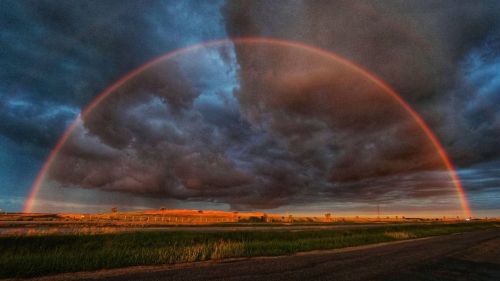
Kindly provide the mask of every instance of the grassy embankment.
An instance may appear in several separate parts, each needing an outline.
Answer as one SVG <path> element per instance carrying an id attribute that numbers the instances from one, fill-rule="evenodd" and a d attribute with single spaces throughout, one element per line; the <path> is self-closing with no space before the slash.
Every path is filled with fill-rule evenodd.
<path id="1" fill-rule="evenodd" d="M 287 255 L 302 251 L 340 248 L 344 247 L 446 234 L 498 227 L 499 223 L 462 223 L 460 224 L 441 224 L 382 226 L 374 228 L 342 230 L 310 230 L 297 232 L 283 231 L 245 231 L 202 233 L 192 232 L 145 232 L 98 234 L 26 236 L 0 237 L 0 278 L 38 276 L 66 272 L 84 271 L 140 265 L 152 265 L 199 261 L 235 257 L 268 256 Z"/>

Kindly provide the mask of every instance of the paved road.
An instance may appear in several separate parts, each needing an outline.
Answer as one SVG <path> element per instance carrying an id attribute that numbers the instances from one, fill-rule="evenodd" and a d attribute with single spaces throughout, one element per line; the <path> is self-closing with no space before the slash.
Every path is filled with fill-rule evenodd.
<path id="1" fill-rule="evenodd" d="M 345 250 L 309 253 L 283 257 L 246 259 L 227 262 L 207 262 L 175 267 L 157 267 L 124 269 L 86 276 L 80 275 L 85 280 L 117 281 L 138 280 L 156 281 L 165 280 L 280 280 L 292 281 L 297 280 L 303 281 L 310 280 L 491 280 L 500 281 L 500 229 L 458 234 L 372 246 L 368 246 Z"/>

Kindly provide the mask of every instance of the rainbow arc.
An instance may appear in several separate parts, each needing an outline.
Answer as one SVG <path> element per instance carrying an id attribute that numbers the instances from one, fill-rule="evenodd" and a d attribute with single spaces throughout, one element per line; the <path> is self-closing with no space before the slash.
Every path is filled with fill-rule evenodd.
<path id="1" fill-rule="evenodd" d="M 348 67 L 367 78 L 382 89 L 401 106 L 418 125 L 431 142 L 447 170 L 459 198 L 462 210 L 465 217 L 471 217 L 472 214 L 466 194 L 453 164 L 448 155 L 436 136 L 420 115 L 394 90 L 387 84 L 370 72 L 348 60 L 328 51 L 299 42 L 272 38 L 243 37 L 245 38 L 231 38 L 206 42 L 172 51 L 154 59 L 133 70 L 118 80 L 106 89 L 93 100 L 82 112 L 78 118 L 84 118 L 89 114 L 105 99 L 130 80 L 149 68 L 175 57 L 183 53 L 204 48 L 221 46 L 229 44 L 259 45 L 264 44 L 302 49 L 335 61 Z M 77 125 L 76 119 L 65 131 L 55 146 L 50 153 L 46 161 L 43 165 L 36 178 L 24 206 L 24 212 L 31 212 L 34 202 L 41 187 L 54 160 L 61 149 L 73 132 Z"/>

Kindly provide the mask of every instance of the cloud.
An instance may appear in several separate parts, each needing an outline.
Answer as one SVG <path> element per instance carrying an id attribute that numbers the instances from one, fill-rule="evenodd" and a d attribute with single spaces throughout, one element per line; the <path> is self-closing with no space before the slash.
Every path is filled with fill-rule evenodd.
<path id="1" fill-rule="evenodd" d="M 0 3 L 0 76 L 0 138 L 13 143 L 18 156 L 25 165 L 11 164 L 2 169 L 0 180 L 4 183 L 0 195 L 27 194 L 34 176 L 65 129 L 88 103 L 108 86 L 126 73 L 155 57 L 178 48 L 212 39 L 226 36 L 219 9 L 223 1 L 185 1 L 179 2 L 151 1 L 147 3 L 132 1 L 66 1 L 62 3 L 55 1 L 13 1 L 7 0 Z M 34 174 L 28 181 L 26 173 Z M 13 212 L 21 208 L 11 208 Z"/>
<path id="2" fill-rule="evenodd" d="M 265 36 L 297 40 L 332 51 L 374 72 L 392 85 L 410 101 L 436 94 L 436 90 L 448 87 L 456 70 L 456 65 L 469 50 L 479 44 L 489 35 L 498 31 L 498 10 L 494 1 L 476 2 L 472 3 L 463 1 L 461 5 L 445 1 L 438 3 L 423 1 L 412 1 L 403 3 L 395 1 L 319 1 L 310 2 L 302 1 L 270 2 L 266 1 L 229 1 L 226 6 L 226 27 L 231 36 Z M 452 17 L 463 17 L 456 24 L 450 25 L 448 20 Z"/>
<path id="3" fill-rule="evenodd" d="M 272 208 L 306 202 L 310 203 L 351 198 L 368 201 L 390 196 L 391 200 L 413 197 L 418 193 L 425 198 L 448 194 L 449 190 L 438 190 L 436 186 L 451 186 L 446 175 L 431 181 L 429 177 L 420 177 L 404 192 L 397 189 L 407 181 L 408 173 L 444 169 L 444 165 L 426 135 L 400 104 L 370 79 L 346 65 L 299 49 L 266 45 L 252 47 L 236 44 L 227 57 L 228 45 L 223 48 L 209 48 L 202 51 L 189 52 L 151 68 L 129 82 L 109 96 L 82 120 L 70 139 L 63 147 L 49 172 L 50 180 L 62 186 L 123 192 L 139 196 L 201 202 L 224 203 L 235 209 Z M 364 192 L 375 186 L 377 192 Z"/>
<path id="4" fill-rule="evenodd" d="M 0 93 L 4 102 L 11 102 L 21 99 L 31 110 L 50 111 L 45 107 L 62 108 L 70 108 L 77 112 L 114 81 L 126 73 L 155 57 L 171 50 L 204 41 L 213 38 L 224 37 L 224 30 L 218 8 L 222 2 L 193 1 L 178 3 L 166 3 L 162 1 L 151 1 L 147 4 L 133 1 L 91 1 L 84 3 L 77 1 L 66 1 L 60 4 L 53 1 L 2 1 L 0 8 L 1 43 L 0 64 L 5 67 L 0 68 Z M 19 112 L 3 106 L 1 111 L 11 115 L 12 126 L 17 123 L 31 132 L 28 137 L 22 133 L 6 127 L 0 129 L 0 134 L 15 139 L 23 138 L 25 142 L 32 142 L 44 149 L 51 148 L 55 143 L 55 137 L 47 138 L 42 131 L 47 131 L 56 136 L 61 134 L 68 122 L 73 120 L 76 114 L 66 114 L 62 111 L 57 118 L 39 118 L 38 122 L 19 124 L 15 119 L 24 119 L 23 115 Z"/>
<path id="5" fill-rule="evenodd" d="M 17 143 L 37 148 L 42 147 L 50 147 L 58 139 L 61 132 L 77 114 L 79 110 L 76 108 L 47 101 L 43 101 L 31 98 L 21 93 L 13 93 L 10 95 L 3 94 L 0 90 L 0 121 L 0 130 L 2 134 Z"/>
<path id="6" fill-rule="evenodd" d="M 497 140 L 499 130 L 474 130 L 478 127 L 490 127 L 489 124 L 496 124 L 496 109 L 487 110 L 492 113 L 487 116 L 482 111 L 479 120 L 469 107 L 475 103 L 494 105 L 494 97 L 487 98 L 470 94 L 484 87 L 476 82 L 470 83 L 471 75 L 464 75 L 464 71 L 479 74 L 479 68 L 466 70 L 471 55 L 482 53 L 482 67 L 498 58 L 498 39 L 500 35 L 500 8 L 495 1 L 472 2 L 464 1 L 459 3 L 447 1 L 437 3 L 430 1 L 343 1 L 315 1 L 311 2 L 303 1 L 272 2 L 264 1 L 229 1 L 225 8 L 227 31 L 233 36 L 255 36 L 274 37 L 295 40 L 332 51 L 368 69 L 397 90 L 424 118 L 441 139 L 459 166 L 485 160 L 488 155 L 498 155 L 498 146 L 488 145 L 487 149 L 469 146 L 481 143 L 480 138 Z M 499 86 L 493 83 L 489 86 L 490 96 L 498 96 Z M 500 69 L 489 67 L 488 74 L 497 77 Z M 461 18 L 454 24 L 449 24 L 449 18 Z M 449 132 L 452 127 L 458 128 L 456 133 Z M 479 105 L 477 109 L 481 111 L 484 107 Z M 460 123 L 470 123 L 462 127 Z"/>
<path id="7" fill-rule="evenodd" d="M 470 2 L 432 1 L 315 1 L 281 1 L 277 2 L 261 1 L 229 1 L 225 7 L 226 28 L 231 36 L 260 36 L 296 40 L 331 51 L 369 70 L 391 86 L 423 116 L 445 148 L 455 165 L 462 169 L 498 160 L 500 155 L 498 143 L 500 136 L 498 100 L 500 96 L 500 86 L 497 80 L 500 75 L 499 61 L 500 15 L 499 3 L 495 1 Z M 358 156 L 358 145 L 350 153 L 341 177 L 354 178 L 360 166 L 367 170 Z M 477 190 L 483 188 L 476 183 L 482 178 L 475 173 L 476 181 L 464 180 L 465 189 L 471 193 L 471 201 L 481 198 L 483 203 L 475 206 L 497 204 L 494 199 L 487 203 Z M 385 153 L 420 153 L 416 142 L 405 150 L 391 150 L 395 143 L 388 143 Z M 348 169 L 349 163 L 357 163 L 358 168 Z M 361 188 L 355 187 L 352 197 L 358 192 L 362 193 Z M 381 132 L 390 132 L 386 128 L 380 127 Z M 408 169 L 408 162 L 401 166 Z M 451 25 L 450 19 L 458 19 Z M 390 161 L 397 166 L 397 161 Z M 407 136 L 402 139 L 411 140 Z"/>
<path id="8" fill-rule="evenodd" d="M 448 195 L 452 187 L 433 146 L 404 110 L 385 94 L 349 69 L 306 53 L 229 45 L 215 52 L 202 51 L 157 67 L 126 84 L 83 119 L 50 170 L 50 177 L 67 191 L 79 186 L 100 195 L 102 191 L 119 191 L 131 196 L 228 205 L 235 209 L 270 208 L 332 200 L 336 202 L 402 202 L 411 198 L 420 198 L 424 202 L 437 202 Z M 77 1 L 1 1 L 0 6 L 0 62 L 3 66 L 0 71 L 0 134 L 10 142 L 47 151 L 54 145 L 58 137 L 84 106 L 114 81 L 139 65 L 167 51 L 208 40 L 229 36 L 261 36 L 296 40 L 332 51 L 366 68 L 396 89 L 428 122 L 456 163 L 463 171 L 498 159 L 500 131 L 498 100 L 500 6 L 496 1 L 469 2 L 431 1 L 229 1 L 194 1 L 171 2 L 101 1 L 82 2 Z M 463 183 L 470 191 L 492 189 L 478 182 L 482 167 Z"/>

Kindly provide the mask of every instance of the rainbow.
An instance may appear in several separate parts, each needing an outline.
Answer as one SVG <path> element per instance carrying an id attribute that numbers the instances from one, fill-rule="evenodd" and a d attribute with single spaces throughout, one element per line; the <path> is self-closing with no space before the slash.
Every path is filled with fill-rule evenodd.
<path id="1" fill-rule="evenodd" d="M 245 37 L 241 38 L 230 38 L 206 42 L 175 50 L 160 56 L 131 71 L 107 88 L 92 101 L 82 112 L 79 117 L 84 118 L 105 99 L 128 81 L 147 69 L 159 63 L 172 58 L 182 53 L 199 49 L 210 47 L 220 46 L 231 43 L 252 45 L 267 44 L 278 46 L 283 46 L 296 48 L 311 52 L 339 62 L 351 68 L 369 79 L 374 83 L 380 87 L 400 105 L 401 105 L 414 121 L 418 124 L 421 129 L 430 140 L 447 169 L 450 177 L 459 197 L 464 216 L 468 218 L 472 216 L 472 214 L 467 197 L 453 164 L 445 150 L 435 135 L 420 115 L 400 96 L 388 85 L 373 74 L 361 67 L 331 52 L 299 42 L 272 38 L 250 37 Z M 61 148 L 68 139 L 77 125 L 76 119 L 65 131 L 49 155 L 38 174 L 32 186 L 24 206 L 24 212 L 30 212 L 34 203 L 36 197 L 51 165 Z"/>

